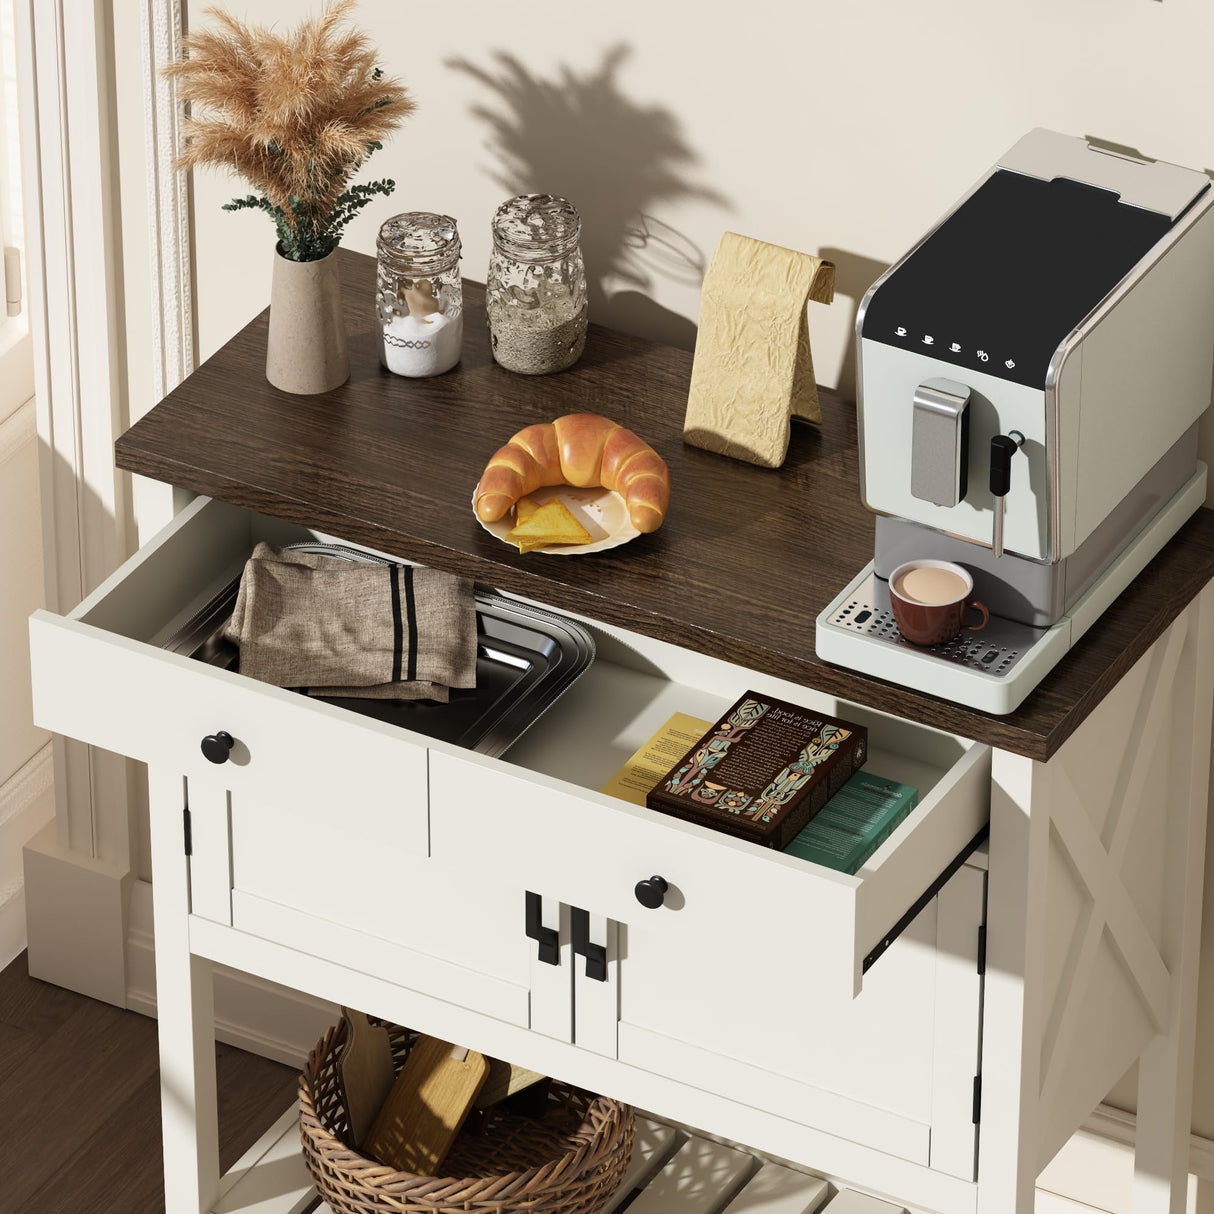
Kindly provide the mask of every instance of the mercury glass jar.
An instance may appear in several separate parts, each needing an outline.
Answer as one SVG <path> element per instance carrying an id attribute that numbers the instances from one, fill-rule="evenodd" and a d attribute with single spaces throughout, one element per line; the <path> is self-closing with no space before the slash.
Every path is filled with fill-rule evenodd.
<path id="1" fill-rule="evenodd" d="M 376 311 L 380 332 L 380 359 L 388 371 L 411 378 L 438 375 L 452 368 L 460 358 L 463 332 L 463 301 L 459 262 L 461 247 L 455 220 L 447 216 L 424 211 L 400 214 L 383 223 L 378 238 Z"/>
<path id="2" fill-rule="evenodd" d="M 585 270 L 579 243 L 581 220 L 576 208 L 565 199 L 544 193 L 515 196 L 496 210 L 492 225 L 493 244 L 486 287 L 486 305 L 493 357 L 505 368 L 523 374 L 543 374 L 563 370 L 576 362 L 583 352 L 587 329 L 587 296 Z"/>

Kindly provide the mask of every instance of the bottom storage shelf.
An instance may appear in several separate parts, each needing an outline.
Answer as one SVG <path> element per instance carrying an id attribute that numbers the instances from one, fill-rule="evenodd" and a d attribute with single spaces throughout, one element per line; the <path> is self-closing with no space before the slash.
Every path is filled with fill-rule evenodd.
<path id="1" fill-rule="evenodd" d="M 715 1140 L 646 1114 L 638 1114 L 633 1159 L 622 1186 L 603 1209 L 603 1214 L 737 1214 L 905 1214 L 905 1207 L 762 1157 L 747 1148 Z M 300 1149 L 297 1111 L 289 1109 L 223 1180 L 223 1195 L 213 1214 L 333 1214 L 329 1206 L 318 1198 L 307 1177 Z"/>

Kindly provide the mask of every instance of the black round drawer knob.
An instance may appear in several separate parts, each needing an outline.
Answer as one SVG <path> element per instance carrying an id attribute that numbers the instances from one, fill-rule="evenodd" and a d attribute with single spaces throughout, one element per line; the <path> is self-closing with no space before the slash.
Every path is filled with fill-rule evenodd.
<path id="1" fill-rule="evenodd" d="M 212 735 L 205 736 L 201 743 L 201 751 L 209 761 L 216 764 L 221 764 L 227 761 L 234 743 L 233 735 L 225 731 L 220 731 Z"/>
<path id="2" fill-rule="evenodd" d="M 638 901 L 645 907 L 651 909 L 656 909 L 662 906 L 668 887 L 668 883 L 663 877 L 655 875 L 648 879 L 639 881 L 635 887 L 635 894 Z"/>

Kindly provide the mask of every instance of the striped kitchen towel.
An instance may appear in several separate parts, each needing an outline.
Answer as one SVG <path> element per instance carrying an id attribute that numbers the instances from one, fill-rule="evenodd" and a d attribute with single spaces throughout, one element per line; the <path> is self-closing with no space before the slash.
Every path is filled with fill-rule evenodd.
<path id="1" fill-rule="evenodd" d="M 262 681 L 329 697 L 447 700 L 449 688 L 473 688 L 476 680 L 477 626 L 472 582 L 437 570 L 414 566 L 353 563 L 312 553 L 277 549 L 260 542 L 245 565 L 235 608 L 225 635 L 240 647 L 240 672 Z"/>

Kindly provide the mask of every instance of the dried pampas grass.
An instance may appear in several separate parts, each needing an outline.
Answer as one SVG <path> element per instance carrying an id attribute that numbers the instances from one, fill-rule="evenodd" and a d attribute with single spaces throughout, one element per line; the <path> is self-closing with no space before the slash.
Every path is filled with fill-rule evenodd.
<path id="1" fill-rule="evenodd" d="M 216 27 L 188 35 L 184 43 L 185 57 L 164 70 L 177 84 L 180 98 L 192 107 L 185 124 L 185 146 L 176 164 L 183 169 L 204 165 L 231 169 L 244 176 L 261 195 L 235 200 L 224 209 L 262 208 L 276 220 L 284 253 L 296 260 L 314 260 L 335 248 L 347 222 L 376 194 L 389 194 L 395 183 L 384 181 L 346 188 L 362 163 L 416 106 L 399 80 L 385 77 L 375 64 L 377 53 L 363 33 L 345 25 L 355 0 L 340 0 L 286 34 L 241 21 L 214 7 L 206 10 Z"/>

